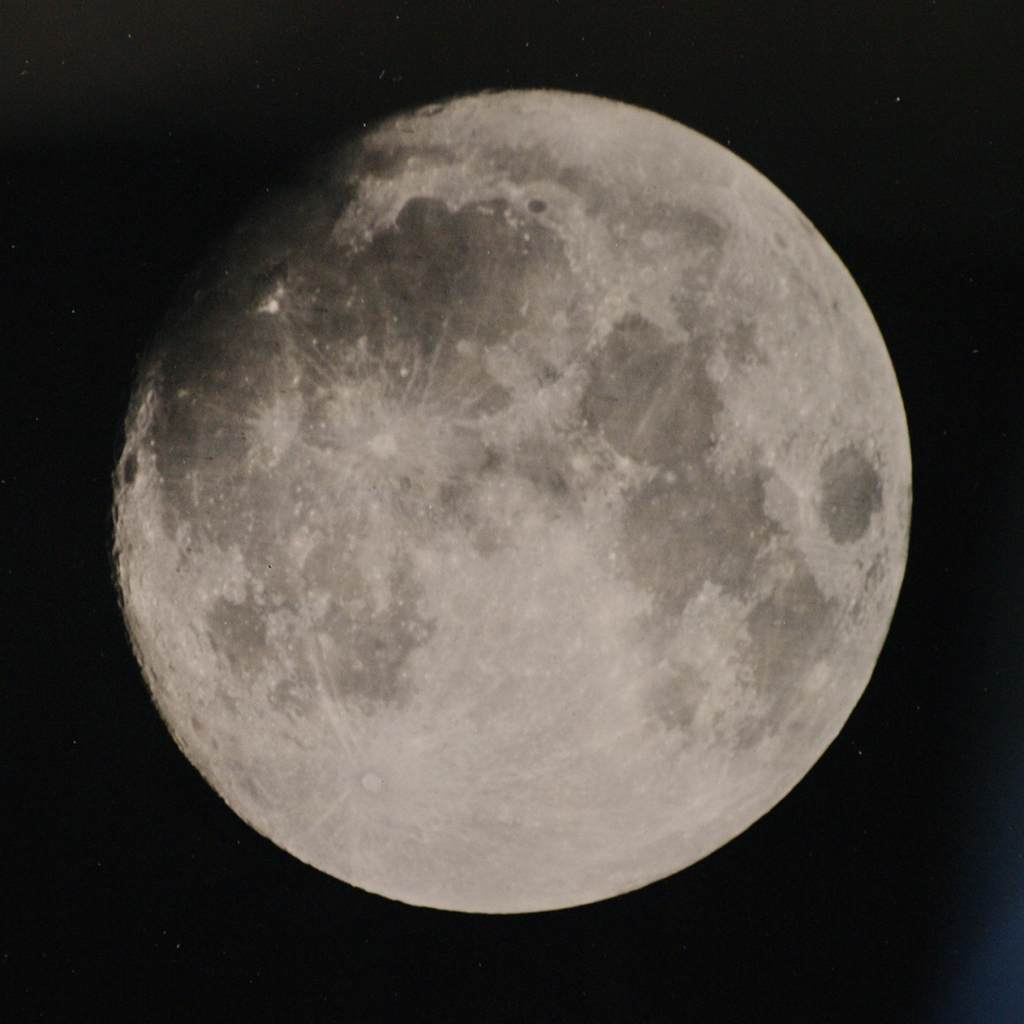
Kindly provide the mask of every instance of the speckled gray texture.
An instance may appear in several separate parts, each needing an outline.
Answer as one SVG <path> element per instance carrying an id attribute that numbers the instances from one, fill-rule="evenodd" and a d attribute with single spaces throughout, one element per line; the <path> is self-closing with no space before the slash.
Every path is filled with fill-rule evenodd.
<path id="1" fill-rule="evenodd" d="M 155 700 L 183 750 L 243 819 L 304 860 L 350 883 L 411 903 L 488 913 L 548 909 L 604 899 L 680 869 L 726 842 L 779 801 L 832 742 L 868 681 L 891 618 L 905 563 L 910 513 L 910 459 L 902 402 L 883 341 L 850 275 L 813 228 L 773 186 L 724 148 L 658 115 L 591 97 L 548 92 L 507 92 L 460 99 L 382 122 L 320 161 L 303 184 L 253 214 L 190 286 L 145 360 L 134 394 L 118 479 L 116 550 L 127 621 Z"/>

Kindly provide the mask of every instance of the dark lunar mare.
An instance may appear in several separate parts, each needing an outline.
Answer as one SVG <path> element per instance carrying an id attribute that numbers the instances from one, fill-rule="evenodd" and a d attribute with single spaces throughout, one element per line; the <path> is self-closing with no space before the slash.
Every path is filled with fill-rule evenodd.
<path id="1" fill-rule="evenodd" d="M 286 580 L 271 568 L 287 529 L 319 522 L 314 499 L 302 496 L 301 474 L 314 471 L 302 461 L 274 470 L 246 458 L 253 443 L 245 427 L 269 396 L 293 388 L 303 399 L 302 441 L 323 453 L 346 445 L 322 412 L 335 384 L 377 382 L 397 414 L 412 402 L 471 424 L 500 414 L 514 402 L 513 392 L 490 377 L 480 351 L 532 334 L 542 338 L 552 315 L 567 312 L 579 352 L 589 329 L 584 302 L 560 239 L 542 220 L 549 205 L 535 198 L 519 209 L 500 197 L 452 209 L 440 199 L 418 196 L 406 201 L 393 224 L 358 245 L 341 244 L 330 235 L 334 222 L 356 195 L 352 183 L 337 169 L 313 191 L 249 222 L 225 259 L 227 270 L 195 290 L 191 304 L 164 336 L 155 365 L 158 413 L 148 438 L 163 486 L 165 526 L 171 536 L 186 522 L 197 550 L 208 540 L 226 549 L 237 543 L 264 594 L 233 608 L 223 601 L 211 621 L 211 639 L 221 651 L 260 651 L 267 641 L 259 626 L 271 606 L 298 609 L 302 589 L 316 580 Z M 749 466 L 725 479 L 710 462 L 722 400 L 707 373 L 707 360 L 720 352 L 736 372 L 766 360 L 756 347 L 756 323 L 712 311 L 711 296 L 729 232 L 704 212 L 613 193 L 578 168 L 557 168 L 542 146 L 528 151 L 494 150 L 489 161 L 514 182 L 552 180 L 584 197 L 591 217 L 629 224 L 616 244 L 643 260 L 642 233 L 652 228 L 684 239 L 690 257 L 673 300 L 678 335 L 672 338 L 638 313 L 623 315 L 585 365 L 589 380 L 579 410 L 580 428 L 597 434 L 619 454 L 658 471 L 651 481 L 626 492 L 622 534 L 626 575 L 655 598 L 649 633 L 662 636 L 707 581 L 740 600 L 756 599 L 748 619 L 750 684 L 772 707 L 743 738 L 750 743 L 777 728 L 796 698 L 799 679 L 828 649 L 840 609 L 824 596 L 782 527 L 764 513 L 764 487 L 770 475 L 752 454 Z M 292 650 L 290 692 L 316 688 L 317 659 L 340 693 L 373 702 L 399 699 L 403 660 L 432 630 L 416 616 L 416 584 L 407 566 L 391 567 L 396 604 L 387 614 L 376 608 L 354 564 L 339 565 L 324 588 L 352 586 L 320 624 L 337 644 L 312 660 Z M 483 554 L 501 549 L 501 535 L 477 517 L 474 489 L 490 467 L 502 466 L 535 486 L 554 516 L 580 509 L 581 484 L 570 468 L 573 442 L 570 434 L 527 439 L 508 452 L 492 449 L 431 492 L 407 475 L 382 497 L 399 516 L 470 533 Z M 836 542 L 857 540 L 881 506 L 880 477 L 862 453 L 850 446 L 823 465 L 821 515 Z M 397 178 L 411 158 L 445 163 L 445 151 L 397 148 L 386 152 L 354 148 L 345 159 L 348 172 Z M 664 685 L 654 701 L 666 726 L 685 729 L 702 682 L 682 679 Z M 560 373 L 538 356 L 538 387 Z M 271 317 L 256 310 L 278 291 L 280 311 Z M 328 551 L 320 551 L 318 565 L 339 561 Z M 298 501 L 298 521 L 283 506 Z M 135 477 L 127 458 L 122 478 Z"/>
<path id="2" fill-rule="evenodd" d="M 390 606 L 377 608 L 367 582 L 346 552 L 346 529 L 327 527 L 315 494 L 303 483 L 316 478 L 315 456 L 349 445 L 322 413 L 335 385 L 378 384 L 396 416 L 411 402 L 466 422 L 500 413 L 512 402 L 511 393 L 488 376 L 482 358 L 457 351 L 460 340 L 478 348 L 509 341 L 518 330 L 537 330 L 553 313 L 573 307 L 570 269 L 557 237 L 525 209 L 512 210 L 505 200 L 473 203 L 454 211 L 439 200 L 416 196 L 405 203 L 393 227 L 380 230 L 366 246 L 353 248 L 331 241 L 326 209 L 338 207 L 339 195 L 326 195 L 244 229 L 224 260 L 233 272 L 214 275 L 193 291 L 192 302 L 163 333 L 149 374 L 157 396 L 155 416 L 145 442 L 153 452 L 162 490 L 165 531 L 172 537 L 187 533 L 183 557 L 198 556 L 209 542 L 226 551 L 238 545 L 253 581 L 242 603 L 219 599 L 208 620 L 211 645 L 243 679 L 276 662 L 288 667 L 269 697 L 300 713 L 321 684 L 366 708 L 407 698 L 406 656 L 430 637 L 434 625 L 418 617 L 417 602 L 422 595 L 407 558 L 397 555 L 389 571 Z M 411 508 L 438 510 L 442 527 L 475 530 L 479 550 L 493 549 L 499 541 L 473 521 L 473 502 L 459 500 L 470 480 L 503 463 L 540 489 L 565 499 L 569 485 L 540 439 L 504 453 L 484 448 L 436 492 L 416 495 L 408 477 L 376 496 L 400 516 Z M 279 467 L 251 458 L 254 420 L 276 394 L 299 393 L 303 404 L 301 435 L 311 456 L 291 457 Z M 290 532 L 301 526 L 328 532 L 301 579 L 282 571 L 280 554 Z M 327 638 L 312 652 L 301 649 L 303 596 L 318 589 L 333 595 L 317 626 Z M 265 624 L 269 613 L 292 615 L 291 631 L 270 641 Z M 550 309 L 536 302 L 540 276 L 553 288 Z M 274 314 L 259 307 L 280 294 Z M 309 235 L 298 236 L 295 227 L 305 216 Z M 358 509 L 347 536 L 359 533 Z M 271 262 L 261 254 L 271 249 L 283 257 Z"/>
<path id="3" fill-rule="evenodd" d="M 547 910 L 616 895 L 672 873 L 721 846 L 782 798 L 836 734 L 867 680 L 899 587 L 909 513 L 909 463 L 899 397 L 879 336 L 850 278 L 804 217 L 729 152 L 653 114 L 566 93 L 511 93 L 458 100 L 386 121 L 325 154 L 310 177 L 254 213 L 189 284 L 139 372 L 119 468 L 116 555 L 129 627 L 157 703 L 182 749 L 245 820 L 303 860 L 354 885 L 420 905 L 489 913 Z"/>
<path id="4" fill-rule="evenodd" d="M 821 491 L 820 514 L 833 540 L 837 543 L 848 543 L 858 540 L 867 532 L 872 515 L 882 509 L 883 488 L 880 476 L 866 456 L 855 445 L 847 445 L 827 458 L 821 468 Z"/>
<path id="5" fill-rule="evenodd" d="M 723 594 L 745 601 L 757 598 L 745 623 L 751 638 L 744 654 L 752 675 L 750 685 L 769 708 L 739 728 L 735 740 L 742 746 L 751 746 L 776 731 L 799 697 L 798 683 L 815 661 L 829 653 L 839 608 L 820 591 L 801 554 L 789 542 L 782 527 L 764 512 L 764 486 L 771 474 L 754 460 L 744 471 L 725 479 L 709 461 L 716 440 L 713 422 L 724 406 L 706 371 L 707 361 L 716 350 L 724 352 L 732 365 L 740 368 L 750 357 L 750 332 L 745 325 L 713 333 L 698 333 L 685 305 L 680 319 L 689 326 L 689 341 L 670 346 L 661 330 L 636 313 L 622 318 L 612 329 L 592 366 L 590 382 L 582 402 L 586 425 L 599 432 L 621 454 L 659 471 L 651 481 L 627 491 L 623 533 L 628 575 L 635 585 L 654 594 L 654 610 L 647 628 L 651 636 L 670 636 L 666 630 L 707 582 L 719 585 Z M 707 685 L 685 668 L 674 678 L 657 684 L 651 707 L 669 728 L 684 729 L 693 718 L 695 703 Z M 779 572 L 779 562 L 784 562 L 783 582 L 769 583 Z"/>

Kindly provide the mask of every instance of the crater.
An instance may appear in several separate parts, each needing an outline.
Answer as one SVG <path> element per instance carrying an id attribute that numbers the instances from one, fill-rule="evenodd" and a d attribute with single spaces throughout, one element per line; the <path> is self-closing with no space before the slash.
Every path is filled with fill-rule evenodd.
<path id="1" fill-rule="evenodd" d="M 136 452 L 132 451 L 126 457 L 122 465 L 122 470 L 121 474 L 124 485 L 128 486 L 132 485 L 136 477 L 138 466 L 138 460 Z"/>
<path id="2" fill-rule="evenodd" d="M 380 775 L 372 771 L 365 772 L 361 779 L 361 785 L 366 792 L 376 795 L 380 793 L 384 787 L 384 780 Z"/>
<path id="3" fill-rule="evenodd" d="M 821 517 L 833 541 L 842 544 L 859 540 L 868 530 L 872 516 L 882 508 L 883 487 L 880 476 L 866 456 L 856 446 L 851 444 L 830 455 L 821 467 L 821 499 L 819 509 Z"/>

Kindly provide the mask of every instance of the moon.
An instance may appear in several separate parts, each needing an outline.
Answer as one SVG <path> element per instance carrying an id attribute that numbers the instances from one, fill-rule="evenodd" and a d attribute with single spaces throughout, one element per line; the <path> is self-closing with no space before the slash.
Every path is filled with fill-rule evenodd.
<path id="1" fill-rule="evenodd" d="M 673 874 L 720 848 L 771 809 L 807 773 L 837 735 L 869 681 L 890 624 L 906 564 L 911 504 L 911 458 L 901 395 L 882 336 L 851 275 L 808 220 L 766 179 L 722 146 L 662 116 L 618 102 L 556 91 L 508 91 L 463 97 L 385 119 L 321 156 L 302 180 L 252 213 L 191 283 L 140 363 L 115 476 L 114 557 L 127 628 L 156 705 L 182 751 L 240 818 L 295 857 L 351 885 L 409 904 L 480 913 L 534 912 L 601 901 Z"/>

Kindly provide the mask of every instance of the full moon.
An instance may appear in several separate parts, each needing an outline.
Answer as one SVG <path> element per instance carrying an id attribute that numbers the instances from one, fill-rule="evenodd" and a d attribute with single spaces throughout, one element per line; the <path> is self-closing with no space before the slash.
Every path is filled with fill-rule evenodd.
<path id="1" fill-rule="evenodd" d="M 793 788 L 836 737 L 868 683 L 889 626 L 905 568 L 911 508 L 911 457 L 899 386 L 878 327 L 850 274 L 808 220 L 766 179 L 726 149 L 665 117 L 618 102 L 555 91 L 504 91 L 456 99 L 385 119 L 320 156 L 298 183 L 251 213 L 192 282 L 140 363 L 115 476 L 114 554 L 127 628 L 155 703 L 182 751 L 242 820 L 302 861 L 359 888 L 414 905 L 486 913 L 540 911 L 600 901 L 678 872 L 740 834 Z"/>

